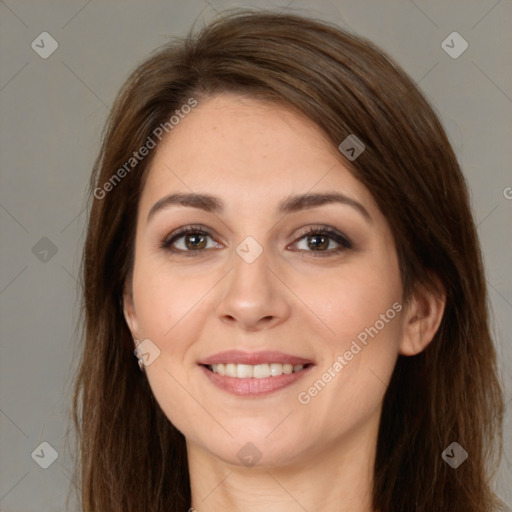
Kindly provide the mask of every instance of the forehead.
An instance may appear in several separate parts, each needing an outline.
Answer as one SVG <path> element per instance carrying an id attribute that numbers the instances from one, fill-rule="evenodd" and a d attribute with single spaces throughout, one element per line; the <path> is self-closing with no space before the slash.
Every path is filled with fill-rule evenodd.
<path id="1" fill-rule="evenodd" d="M 352 195 L 356 199 L 372 208 L 373 199 L 368 191 L 351 173 L 344 164 L 337 150 L 317 125 L 303 115 L 281 104 L 229 94 L 223 94 L 199 101 L 199 105 L 178 124 L 160 144 L 150 167 L 141 200 L 141 209 L 148 210 L 154 202 L 164 195 L 174 191 L 191 192 L 205 192 L 227 198 L 254 203 L 276 203 L 288 194 L 335 190 Z"/>

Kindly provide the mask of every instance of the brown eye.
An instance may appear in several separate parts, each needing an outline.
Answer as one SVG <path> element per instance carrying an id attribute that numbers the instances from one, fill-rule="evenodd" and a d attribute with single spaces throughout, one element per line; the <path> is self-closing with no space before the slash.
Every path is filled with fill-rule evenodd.
<path id="1" fill-rule="evenodd" d="M 330 237 L 323 235 L 311 235 L 305 238 L 309 239 L 308 240 L 308 247 L 313 250 L 320 250 L 327 249 L 329 245 Z"/>
<path id="2" fill-rule="evenodd" d="M 189 249 L 204 249 L 206 246 L 206 235 L 198 233 L 194 233 L 190 234 L 187 234 L 183 236 L 185 242 L 185 246 Z"/>
<path id="3" fill-rule="evenodd" d="M 300 238 L 294 243 L 297 247 L 305 238 L 306 242 L 305 247 L 298 247 L 302 251 L 312 253 L 313 256 L 327 256 L 340 253 L 345 250 L 352 248 L 352 244 L 346 236 L 336 230 L 325 226 L 323 227 L 311 227 L 301 233 Z"/>
<path id="4" fill-rule="evenodd" d="M 207 249 L 217 247 L 216 243 L 208 246 L 208 239 L 212 239 L 211 235 L 202 228 L 198 226 L 188 226 L 172 234 L 162 242 L 161 247 L 166 250 L 175 253 L 193 254 L 194 253 L 199 254 L 203 252 Z"/>

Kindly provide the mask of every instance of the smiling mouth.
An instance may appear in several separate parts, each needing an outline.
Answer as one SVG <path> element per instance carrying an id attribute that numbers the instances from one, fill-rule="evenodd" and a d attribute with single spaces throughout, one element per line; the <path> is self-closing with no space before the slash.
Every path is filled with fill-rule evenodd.
<path id="1" fill-rule="evenodd" d="M 254 365 L 230 363 L 221 364 L 202 365 L 213 373 L 223 376 L 241 379 L 263 379 L 271 377 L 278 377 L 284 375 L 288 375 L 302 371 L 312 365 L 312 363 L 303 365 L 293 365 L 288 363 L 284 364 L 278 363 L 266 363 Z"/>

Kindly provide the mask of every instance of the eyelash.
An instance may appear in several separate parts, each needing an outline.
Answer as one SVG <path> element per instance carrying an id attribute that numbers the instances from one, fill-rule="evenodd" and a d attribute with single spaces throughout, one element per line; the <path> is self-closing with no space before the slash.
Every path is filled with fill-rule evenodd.
<path id="1" fill-rule="evenodd" d="M 311 253 L 313 257 L 326 257 L 338 254 L 348 249 L 352 249 L 353 245 L 349 238 L 336 230 L 327 226 L 317 225 L 319 226 L 311 226 L 305 229 L 301 230 L 294 244 L 306 237 L 314 235 L 326 235 L 340 245 L 337 248 L 326 251 L 300 251 Z M 208 236 L 213 238 L 206 227 L 199 225 L 192 225 L 180 229 L 167 237 L 160 244 L 161 248 L 172 253 L 182 254 L 186 256 L 197 256 L 203 253 L 207 249 L 191 250 L 185 250 L 172 248 L 172 244 L 189 233 Z"/>

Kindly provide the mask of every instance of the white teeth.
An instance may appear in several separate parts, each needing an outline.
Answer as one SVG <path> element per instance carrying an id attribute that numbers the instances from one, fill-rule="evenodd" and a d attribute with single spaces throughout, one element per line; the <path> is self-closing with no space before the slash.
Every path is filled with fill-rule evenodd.
<path id="1" fill-rule="evenodd" d="M 284 364 L 283 367 L 282 372 L 285 374 L 289 374 L 293 373 L 293 365 L 289 364 Z"/>
<path id="2" fill-rule="evenodd" d="M 292 365 L 287 364 L 283 365 L 282 364 L 272 363 L 269 368 L 271 376 L 279 376 L 285 373 L 292 373 L 293 369 Z M 286 366 L 286 370 L 285 372 L 285 368 Z"/>
<path id="3" fill-rule="evenodd" d="M 231 363 L 225 365 L 225 375 L 231 377 L 237 377 L 237 365 L 235 364 L 231 364 Z"/>
<path id="4" fill-rule="evenodd" d="M 253 376 L 253 368 L 251 365 L 239 364 L 237 366 L 237 375 L 235 375 L 239 378 L 252 378 Z"/>
<path id="5" fill-rule="evenodd" d="M 289 374 L 301 371 L 304 367 L 304 365 L 298 365 L 274 363 L 266 363 L 257 365 L 237 364 L 230 363 L 226 364 L 214 364 L 209 367 L 213 372 L 224 376 L 240 378 L 264 378 L 280 376 L 284 374 Z"/>
<path id="6" fill-rule="evenodd" d="M 271 376 L 271 373 L 269 364 L 262 364 L 258 365 L 255 365 L 252 369 L 253 374 L 252 375 L 253 378 L 267 378 Z"/>

